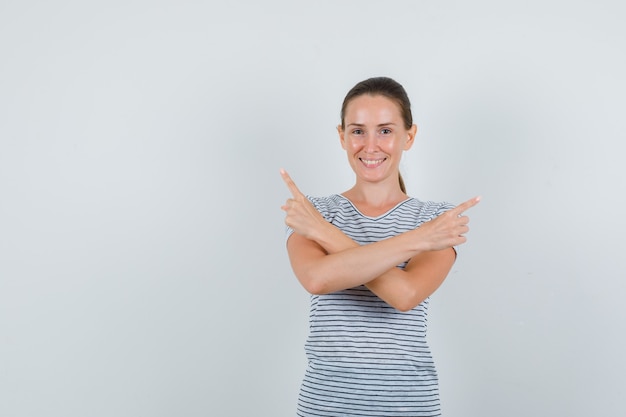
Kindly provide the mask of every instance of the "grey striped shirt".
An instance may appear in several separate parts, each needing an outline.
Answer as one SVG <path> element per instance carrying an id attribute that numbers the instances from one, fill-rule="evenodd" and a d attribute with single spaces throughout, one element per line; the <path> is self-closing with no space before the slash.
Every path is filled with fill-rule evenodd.
<path id="1" fill-rule="evenodd" d="M 440 416 L 437 374 L 426 339 L 428 299 L 410 311 L 401 312 L 388 305 L 364 286 L 324 295 L 311 295 L 310 332 L 305 346 L 308 362 L 298 401 L 298 416 Z M 444 203 L 423 202 L 413 198 L 405 200 L 381 216 L 369 217 L 360 213 L 348 199 L 338 194 L 323 198 L 308 197 L 324 217 L 361 245 L 379 241 L 416 228 L 423 223 L 436 217 L 454 206 Z M 287 227 L 287 237 L 294 232 Z M 403 268 L 407 262 L 397 266 Z"/>

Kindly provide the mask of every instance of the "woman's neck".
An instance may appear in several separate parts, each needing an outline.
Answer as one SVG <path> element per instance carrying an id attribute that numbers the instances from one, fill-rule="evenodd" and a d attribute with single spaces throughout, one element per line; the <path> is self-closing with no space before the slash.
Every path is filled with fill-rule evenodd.
<path id="1" fill-rule="evenodd" d="M 401 190 L 399 184 L 396 186 L 390 186 L 387 184 L 360 184 L 357 182 L 355 186 L 341 194 L 348 199 L 365 215 L 376 216 L 386 212 L 408 198 L 406 194 Z"/>

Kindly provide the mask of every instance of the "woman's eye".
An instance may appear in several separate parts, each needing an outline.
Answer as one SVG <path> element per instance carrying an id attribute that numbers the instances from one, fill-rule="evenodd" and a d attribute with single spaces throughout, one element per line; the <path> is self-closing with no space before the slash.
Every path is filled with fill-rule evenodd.
<path id="1" fill-rule="evenodd" d="M 361 135 L 363 133 L 362 129 L 355 129 L 351 132 L 355 135 Z"/>
<path id="2" fill-rule="evenodd" d="M 391 133 L 391 129 L 387 128 L 383 128 L 382 130 L 381 128 L 381 134 L 386 135 L 390 134 Z"/>

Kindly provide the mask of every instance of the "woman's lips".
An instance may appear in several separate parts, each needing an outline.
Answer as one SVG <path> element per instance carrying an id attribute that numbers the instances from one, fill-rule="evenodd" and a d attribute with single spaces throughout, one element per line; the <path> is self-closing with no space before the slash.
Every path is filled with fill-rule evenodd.
<path id="1" fill-rule="evenodd" d="M 379 166 L 384 162 L 386 158 L 373 159 L 369 159 L 359 158 L 359 159 L 366 167 L 370 168 L 374 168 Z"/>

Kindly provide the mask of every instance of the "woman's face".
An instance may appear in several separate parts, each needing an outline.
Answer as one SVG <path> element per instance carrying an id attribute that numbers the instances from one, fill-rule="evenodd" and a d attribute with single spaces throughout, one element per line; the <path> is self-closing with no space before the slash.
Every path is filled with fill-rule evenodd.
<path id="1" fill-rule="evenodd" d="M 345 128 L 338 127 L 341 144 L 346 151 L 351 166 L 357 176 L 357 180 L 379 183 L 384 181 L 397 187 L 399 165 L 403 151 L 408 149 L 412 146 L 417 128 L 414 124 L 408 131 L 402 118 L 400 108 L 397 103 L 383 96 L 362 95 L 351 100 L 348 104 L 345 112 L 344 121 Z"/>

